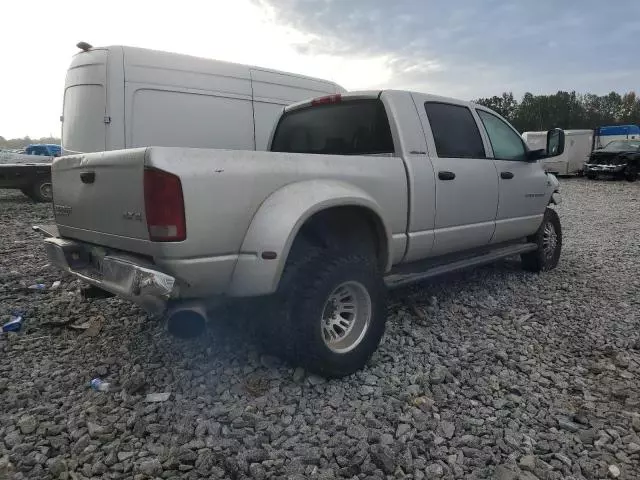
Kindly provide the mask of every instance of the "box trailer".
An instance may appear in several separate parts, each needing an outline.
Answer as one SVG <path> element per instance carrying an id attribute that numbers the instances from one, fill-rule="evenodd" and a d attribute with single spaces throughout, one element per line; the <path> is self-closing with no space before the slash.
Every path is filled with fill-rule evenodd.
<path id="1" fill-rule="evenodd" d="M 563 154 L 557 157 L 542 160 L 545 170 L 560 176 L 569 175 L 582 174 L 585 162 L 587 161 L 592 150 L 594 131 L 589 129 L 582 130 L 565 130 L 565 149 Z M 547 131 L 542 132 L 523 132 L 522 137 L 525 141 L 531 150 L 543 149 L 546 148 L 546 139 Z"/>

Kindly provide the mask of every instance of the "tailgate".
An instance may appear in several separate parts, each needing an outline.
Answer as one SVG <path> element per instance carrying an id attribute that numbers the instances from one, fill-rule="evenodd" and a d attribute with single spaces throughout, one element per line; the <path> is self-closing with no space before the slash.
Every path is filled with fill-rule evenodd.
<path id="1" fill-rule="evenodd" d="M 69 237 L 122 249 L 136 251 L 135 244 L 146 243 L 149 237 L 145 217 L 144 190 L 143 185 L 146 148 L 135 149 L 84 154 L 60 157 L 54 161 L 52 168 L 52 176 L 55 218 L 62 236 Z"/>

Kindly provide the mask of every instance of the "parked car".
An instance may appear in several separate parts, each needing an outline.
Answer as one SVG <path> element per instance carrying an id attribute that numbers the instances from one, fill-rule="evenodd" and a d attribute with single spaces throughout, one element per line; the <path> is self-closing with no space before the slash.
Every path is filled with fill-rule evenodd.
<path id="1" fill-rule="evenodd" d="M 32 144 L 25 147 L 24 153 L 28 155 L 35 155 L 51 157 L 59 157 L 61 154 L 61 146 L 56 144 Z"/>
<path id="2" fill-rule="evenodd" d="M 92 47 L 80 42 L 81 51 L 74 56 L 67 72 L 63 99 L 62 130 L 62 143 L 65 153 L 81 153 L 149 146 L 199 147 L 244 150 L 265 150 L 274 124 L 285 106 L 310 97 L 345 92 L 344 88 L 330 81 L 262 68 L 179 54 L 125 46 Z"/>
<path id="3" fill-rule="evenodd" d="M 584 167 L 584 171 L 587 178 L 594 179 L 599 175 L 612 176 L 625 179 L 632 182 L 636 180 L 640 171 L 640 140 L 616 140 L 609 143 L 603 148 L 595 150 L 592 152 L 588 161 Z"/>
<path id="4" fill-rule="evenodd" d="M 270 152 L 154 147 L 61 157 L 52 164 L 56 225 L 36 227 L 49 236 L 44 241 L 50 262 L 90 285 L 136 302 L 153 313 L 166 313 L 170 330 L 203 325 L 211 308 L 234 298 L 254 299 L 267 343 L 278 353 L 313 372 L 336 378 L 361 369 L 378 345 L 386 326 L 386 289 L 520 254 L 524 269 L 537 272 L 553 269 L 560 259 L 562 240 L 561 223 L 553 205 L 560 201 L 558 179 L 544 171 L 539 160 L 564 151 L 564 131 L 556 129 L 547 134 L 546 150 L 529 150 L 517 131 L 503 118 L 487 108 L 467 102 L 406 91 L 366 91 L 318 98 L 286 107 L 270 137 Z"/>

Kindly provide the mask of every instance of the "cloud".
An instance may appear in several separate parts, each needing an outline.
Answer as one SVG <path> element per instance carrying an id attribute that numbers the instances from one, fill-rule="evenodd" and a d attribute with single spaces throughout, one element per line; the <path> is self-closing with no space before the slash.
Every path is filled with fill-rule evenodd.
<path id="1" fill-rule="evenodd" d="M 640 69 L 634 56 L 640 33 L 640 0 L 617 0 L 614 7 L 600 0 L 360 0 L 218 0 L 214 2 L 183 0 L 177 5 L 146 0 L 111 0 L 98 16 L 80 0 L 67 0 L 61 3 L 48 0 L 8 1 L 3 11 L 7 18 L 29 18 L 27 28 L 23 22 L 7 22 L 0 31 L 0 51 L 4 69 L 0 79 L 0 135 L 10 136 L 58 134 L 65 74 L 77 42 L 83 40 L 96 45 L 132 45 L 262 66 L 334 80 L 348 89 L 403 88 L 469 99 L 512 91 L 518 96 L 527 91 L 545 93 L 561 89 L 604 94 L 612 90 L 623 92 L 637 88 Z"/>
<path id="2" fill-rule="evenodd" d="M 554 0 L 531 0 L 515 2 L 503 0 L 396 0 L 255 0 L 271 7 L 281 23 L 312 35 L 303 47 L 306 54 L 341 55 L 356 58 L 363 56 L 385 58 L 392 73 L 388 86 L 417 88 L 440 94 L 474 98 L 512 90 L 518 95 L 530 90 L 536 94 L 564 89 L 603 93 L 613 90 L 627 91 L 636 87 L 635 77 L 640 76 L 640 68 L 628 60 L 635 50 L 640 24 L 640 3 L 635 0 L 619 0 L 614 11 L 606 2 L 591 0 L 558 2 Z"/>

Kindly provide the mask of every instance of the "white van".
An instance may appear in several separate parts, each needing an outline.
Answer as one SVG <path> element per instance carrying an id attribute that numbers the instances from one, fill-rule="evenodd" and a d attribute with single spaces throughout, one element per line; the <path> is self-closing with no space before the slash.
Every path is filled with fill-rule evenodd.
<path id="1" fill-rule="evenodd" d="M 299 75 L 232 63 L 152 50 L 124 46 L 94 47 L 80 42 L 81 52 L 74 56 L 66 76 L 62 120 L 62 142 L 63 154 L 103 151 L 154 145 L 249 150 L 265 150 L 275 121 L 285 106 L 307 98 L 345 92 L 344 88 L 332 82 Z"/>
<path id="2" fill-rule="evenodd" d="M 552 158 L 542 160 L 545 170 L 556 175 L 567 175 L 582 174 L 584 163 L 587 161 L 592 150 L 593 142 L 593 130 L 585 129 L 583 130 L 565 130 L 565 149 L 563 154 Z M 523 132 L 522 137 L 531 150 L 546 149 L 547 132 Z"/>

